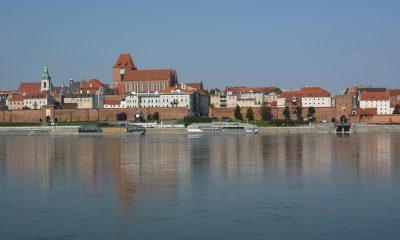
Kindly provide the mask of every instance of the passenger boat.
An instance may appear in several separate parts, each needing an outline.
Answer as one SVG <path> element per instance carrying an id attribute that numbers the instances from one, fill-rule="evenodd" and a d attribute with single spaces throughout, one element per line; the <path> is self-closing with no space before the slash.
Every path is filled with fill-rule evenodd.
<path id="1" fill-rule="evenodd" d="M 96 125 L 85 125 L 78 128 L 78 131 L 79 135 L 144 135 L 146 131 L 145 127 L 139 125 L 131 124 L 130 124 L 126 122 L 121 122 L 117 123 L 99 123 Z"/>
<path id="2" fill-rule="evenodd" d="M 232 122 L 214 122 L 210 123 L 194 123 L 190 125 L 186 128 L 189 133 L 249 133 L 256 134 L 260 131 L 259 130 L 258 126 L 246 123 Z"/>

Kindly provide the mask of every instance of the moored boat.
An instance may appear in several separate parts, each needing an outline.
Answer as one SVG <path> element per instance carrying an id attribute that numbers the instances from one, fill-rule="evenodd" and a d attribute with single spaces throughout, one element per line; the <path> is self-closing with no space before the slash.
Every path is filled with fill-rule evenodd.
<path id="1" fill-rule="evenodd" d="M 233 133 L 248 133 L 257 134 L 259 130 L 258 126 L 246 123 L 232 122 L 214 122 L 210 123 L 194 123 L 190 125 L 186 128 L 189 133 L 222 133 L 226 134 Z"/>
<path id="2" fill-rule="evenodd" d="M 78 131 L 79 135 L 144 135 L 146 131 L 145 127 L 133 124 L 131 124 L 124 122 L 120 122 L 118 123 L 99 123 L 96 125 L 85 125 L 78 128 Z"/>

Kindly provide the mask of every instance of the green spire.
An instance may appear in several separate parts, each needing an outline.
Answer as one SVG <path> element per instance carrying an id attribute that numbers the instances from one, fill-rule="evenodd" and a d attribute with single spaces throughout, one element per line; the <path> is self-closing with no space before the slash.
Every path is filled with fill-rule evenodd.
<path id="1" fill-rule="evenodd" d="M 43 71 L 42 80 L 49 80 L 50 82 L 51 78 L 49 74 L 48 69 L 47 60 L 45 60 L 44 70 Z"/>

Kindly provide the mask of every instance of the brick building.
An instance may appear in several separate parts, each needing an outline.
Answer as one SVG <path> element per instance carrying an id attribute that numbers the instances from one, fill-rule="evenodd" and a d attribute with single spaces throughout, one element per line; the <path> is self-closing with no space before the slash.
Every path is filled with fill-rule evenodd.
<path id="1" fill-rule="evenodd" d="M 138 70 L 134 63 L 130 54 L 120 54 L 116 62 L 112 67 L 113 83 L 113 87 L 117 89 L 118 94 L 123 95 L 134 92 L 137 93 L 146 93 L 159 91 L 164 90 L 168 87 L 173 86 L 178 82 L 177 74 L 175 70 L 171 69 L 158 69 L 142 70 Z"/>

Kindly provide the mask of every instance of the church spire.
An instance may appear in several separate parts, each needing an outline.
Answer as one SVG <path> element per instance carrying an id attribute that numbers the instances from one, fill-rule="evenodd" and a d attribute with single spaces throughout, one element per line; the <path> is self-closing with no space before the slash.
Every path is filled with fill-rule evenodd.
<path id="1" fill-rule="evenodd" d="M 45 60 L 45 63 L 43 72 L 42 76 L 42 80 L 49 80 L 50 82 L 51 78 L 49 74 L 47 62 L 47 60 Z"/>

